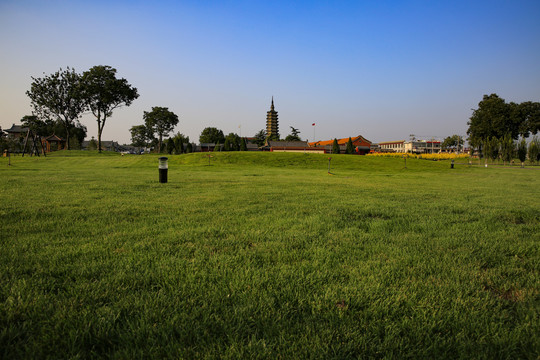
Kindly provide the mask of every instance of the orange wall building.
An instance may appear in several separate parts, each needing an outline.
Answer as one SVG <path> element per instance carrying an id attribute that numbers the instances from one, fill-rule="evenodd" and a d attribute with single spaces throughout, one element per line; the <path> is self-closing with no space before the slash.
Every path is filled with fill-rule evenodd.
<path id="1" fill-rule="evenodd" d="M 361 155 L 369 154 L 371 142 L 360 135 L 355 137 L 351 137 L 351 140 L 355 149 L 355 153 Z M 308 143 L 312 147 L 323 147 L 331 149 L 334 139 L 330 140 L 320 141 Z M 345 153 L 346 146 L 349 139 L 349 137 L 345 138 L 337 139 L 338 144 L 340 148 L 341 153 Z"/>

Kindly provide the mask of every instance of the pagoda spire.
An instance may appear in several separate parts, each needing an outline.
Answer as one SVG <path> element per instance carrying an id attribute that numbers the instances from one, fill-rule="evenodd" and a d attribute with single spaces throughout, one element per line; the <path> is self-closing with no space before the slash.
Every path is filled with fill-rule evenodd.
<path id="1" fill-rule="evenodd" d="M 273 140 L 279 140 L 278 119 L 278 113 L 275 111 L 273 97 L 272 95 L 272 99 L 270 111 L 267 111 L 266 128 L 267 137 Z"/>

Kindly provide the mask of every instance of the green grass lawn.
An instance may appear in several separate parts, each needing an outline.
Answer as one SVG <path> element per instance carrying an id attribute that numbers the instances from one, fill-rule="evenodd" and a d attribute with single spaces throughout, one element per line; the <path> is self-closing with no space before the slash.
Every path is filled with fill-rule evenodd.
<path id="1" fill-rule="evenodd" d="M 59 153 L 45 158 L 15 157 L 0 161 L 0 359 L 29 358 L 281 358 L 487 358 L 538 358 L 540 351 L 540 247 L 540 170 L 534 168 L 469 167 L 459 164 L 451 171 L 449 161 L 407 160 L 407 169 L 402 159 L 332 155 L 332 175 L 327 174 L 328 155 L 253 153 L 212 153 L 211 166 L 205 154 L 169 156 L 169 183 L 158 184 L 158 156 L 107 156 L 81 152 Z"/>

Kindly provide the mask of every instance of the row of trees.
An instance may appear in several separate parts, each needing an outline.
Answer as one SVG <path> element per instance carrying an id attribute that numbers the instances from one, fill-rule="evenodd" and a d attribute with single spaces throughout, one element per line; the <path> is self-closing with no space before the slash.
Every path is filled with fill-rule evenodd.
<path id="1" fill-rule="evenodd" d="M 531 162 L 539 161 L 538 154 L 539 142 L 535 136 L 528 146 L 525 139 L 532 135 L 537 134 L 540 129 L 540 103 L 529 101 L 517 104 L 513 102 L 508 103 L 496 94 L 485 95 L 478 105 L 478 109 L 473 109 L 473 113 L 468 123 L 469 127 L 467 131 L 472 151 L 476 150 L 480 156 L 493 160 L 502 159 L 503 163 L 510 162 L 516 155 L 523 164 L 528 155 Z M 516 143 L 519 138 L 522 139 Z"/>
<path id="2" fill-rule="evenodd" d="M 353 144 L 352 139 L 349 137 L 348 141 L 346 145 L 345 154 L 355 154 L 355 148 Z M 332 146 L 332 150 L 331 153 L 334 154 L 340 154 L 340 147 L 338 143 L 337 139 L 334 139 Z"/>
<path id="3" fill-rule="evenodd" d="M 98 148 L 101 152 L 101 137 L 105 125 L 115 109 L 122 106 L 129 106 L 139 95 L 136 88 L 132 87 L 125 79 L 116 77 L 116 69 L 109 66 L 99 65 L 79 74 L 72 68 L 62 69 L 52 74 L 37 78 L 32 77 L 32 82 L 30 90 L 26 92 L 31 101 L 33 117 L 37 127 L 41 127 L 45 124 L 58 123 L 63 125 L 68 150 L 69 148 L 73 129 L 80 128 L 79 120 L 85 112 L 91 112 L 96 119 L 98 127 Z"/>
<path id="4" fill-rule="evenodd" d="M 528 101 L 519 104 L 512 102 L 508 103 L 496 94 L 484 95 L 482 101 L 479 102 L 478 109 L 473 109 L 473 113 L 468 123 L 469 127 L 467 131 L 471 147 L 476 148 L 482 148 L 485 143 L 494 137 L 500 141 L 506 136 L 516 141 L 519 137 L 526 138 L 537 133 L 540 129 L 540 103 Z"/>
<path id="5" fill-rule="evenodd" d="M 503 164 L 510 163 L 516 156 L 521 161 L 522 165 L 528 157 L 532 163 L 540 161 L 540 142 L 535 135 L 528 145 L 524 137 L 516 143 L 508 134 L 499 139 L 495 137 L 485 139 L 482 143 L 482 152 L 479 154 L 486 159 L 486 165 L 489 159 L 493 161 L 503 160 Z"/>

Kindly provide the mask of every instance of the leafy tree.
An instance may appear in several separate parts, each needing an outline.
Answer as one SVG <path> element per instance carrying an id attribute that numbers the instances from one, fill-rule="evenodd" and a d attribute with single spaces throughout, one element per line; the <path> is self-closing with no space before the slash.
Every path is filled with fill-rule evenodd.
<path id="1" fill-rule="evenodd" d="M 528 154 L 529 160 L 533 163 L 539 160 L 540 160 L 540 142 L 539 140 L 535 135 L 529 144 L 528 150 Z"/>
<path id="2" fill-rule="evenodd" d="M 224 151 L 238 151 L 240 148 L 240 138 L 237 134 L 233 133 L 229 133 L 225 138 L 225 142 L 227 142 L 228 140 L 229 148 L 228 150 L 225 150 L 225 144 L 224 147 Z"/>
<path id="3" fill-rule="evenodd" d="M 70 149 L 70 130 L 82 115 L 86 108 L 86 103 L 81 93 L 82 84 L 80 75 L 75 72 L 75 70 L 68 67 L 65 71 L 61 69 L 55 73 L 41 78 L 32 78 L 31 89 L 25 93 L 30 98 L 33 109 L 33 114 L 42 119 L 57 119 L 62 122 L 65 128 L 67 144 L 67 149 Z"/>
<path id="4" fill-rule="evenodd" d="M 340 154 L 340 149 L 337 139 L 335 138 L 333 142 L 332 149 L 332 154 Z"/>
<path id="5" fill-rule="evenodd" d="M 265 139 L 265 143 L 267 141 L 280 141 L 280 137 L 279 133 L 276 133 L 272 134 Z"/>
<path id="6" fill-rule="evenodd" d="M 521 141 L 518 142 L 517 149 L 517 154 L 521 164 L 522 169 L 524 167 L 524 163 L 526 159 L 527 155 L 527 144 L 525 138 L 522 138 Z"/>
<path id="7" fill-rule="evenodd" d="M 299 136 L 300 131 L 297 129 L 291 126 L 290 125 L 291 130 L 291 134 L 287 135 L 288 136 L 284 139 L 287 141 L 301 141 L 301 139 Z"/>
<path id="8" fill-rule="evenodd" d="M 130 132 L 131 134 L 132 146 L 141 147 L 149 147 L 149 144 L 154 138 L 152 130 L 145 125 L 138 125 L 131 127 Z"/>
<path id="9" fill-rule="evenodd" d="M 186 136 L 180 133 L 177 133 L 173 138 L 175 146 L 176 152 L 178 154 L 182 154 L 184 151 L 184 143 L 189 143 L 189 136 Z"/>
<path id="10" fill-rule="evenodd" d="M 218 129 L 214 127 L 208 127 L 204 129 L 203 130 L 199 138 L 199 142 L 202 143 L 212 143 L 216 144 L 218 143 L 222 143 L 225 141 L 225 137 L 223 131 Z"/>
<path id="11" fill-rule="evenodd" d="M 266 131 L 263 129 L 262 129 L 254 135 L 256 144 L 260 147 L 263 146 L 264 146 L 266 138 Z"/>
<path id="12" fill-rule="evenodd" d="M 121 106 L 129 106 L 138 96 L 137 89 L 131 86 L 124 78 L 116 79 L 116 69 L 109 66 L 98 65 L 93 67 L 82 74 L 82 96 L 86 104 L 92 113 L 96 118 L 98 126 L 98 148 L 101 153 L 101 140 L 103 129 L 108 118 L 112 116 L 113 110 Z"/>
<path id="13" fill-rule="evenodd" d="M 188 142 L 186 148 L 186 153 L 192 153 L 193 151 L 193 146 L 191 142 Z"/>
<path id="14" fill-rule="evenodd" d="M 353 154 L 355 153 L 355 149 L 351 138 L 350 136 L 346 145 L 346 154 Z"/>
<path id="15" fill-rule="evenodd" d="M 144 111 L 143 117 L 145 124 L 148 129 L 152 129 L 152 133 L 158 135 L 158 154 L 162 149 L 162 141 L 163 137 L 168 135 L 169 131 L 170 133 L 178 123 L 178 116 L 174 113 L 170 111 L 165 107 L 152 107 L 152 111 L 148 112 Z"/>
<path id="16" fill-rule="evenodd" d="M 520 135 L 523 137 L 528 137 L 530 133 L 535 134 L 540 130 L 540 103 L 532 102 L 525 102 L 520 104 L 512 103 L 506 103 L 504 99 L 495 94 L 490 95 L 484 95 L 483 99 L 478 105 L 478 109 L 474 110 L 472 115 L 468 123 L 469 127 L 467 132 L 471 143 L 479 139 L 490 138 L 494 136 L 501 139 L 509 132 L 511 139 L 517 139 Z"/>
<path id="17" fill-rule="evenodd" d="M 52 134 L 49 134 L 49 128 L 48 124 L 44 121 L 39 119 L 37 116 L 33 115 L 25 115 L 21 120 L 22 126 L 25 127 L 29 128 L 31 130 L 36 134 L 40 136 L 47 136 Z"/>
<path id="18" fill-rule="evenodd" d="M 45 120 L 46 121 L 40 119 L 34 115 L 26 115 L 21 120 L 23 126 L 29 128 L 36 134 L 40 136 L 48 136 L 54 134 L 58 135 L 60 137 L 67 139 L 66 129 L 63 123 L 49 119 Z M 69 141 L 71 145 L 70 149 L 80 149 L 81 145 L 85 138 L 87 133 L 87 128 L 79 122 L 70 124 L 68 128 L 70 135 Z"/>
<path id="19" fill-rule="evenodd" d="M 215 145 L 215 146 L 213 151 L 215 152 L 219 152 L 221 150 L 221 146 L 219 142 Z"/>
<path id="20" fill-rule="evenodd" d="M 175 147 L 174 140 L 172 138 L 168 138 L 166 141 L 165 148 L 166 146 L 166 151 L 169 155 L 173 154 L 174 151 L 175 153 Z"/>
<path id="21" fill-rule="evenodd" d="M 451 135 L 453 136 L 449 136 L 444 139 L 441 145 L 442 149 L 449 149 L 453 151 L 455 150 L 459 151 L 459 147 L 463 146 L 464 142 L 463 138 L 461 136 L 457 135 Z"/>
<path id="22" fill-rule="evenodd" d="M 492 137 L 490 142 L 491 146 L 491 153 L 490 155 L 493 161 L 494 161 L 499 158 L 500 152 L 500 141 L 496 137 Z"/>
<path id="23" fill-rule="evenodd" d="M 488 138 L 487 138 L 483 141 L 482 146 L 482 155 L 485 159 L 485 163 L 487 164 L 489 159 L 492 157 L 492 153 L 493 153 L 492 149 L 493 145 L 491 140 Z"/>
<path id="24" fill-rule="evenodd" d="M 227 138 L 226 137 L 223 147 L 223 151 L 231 151 L 231 147 L 230 140 Z"/>
<path id="25" fill-rule="evenodd" d="M 503 164 L 504 164 L 511 161 L 513 157 L 515 148 L 513 140 L 510 134 L 511 133 L 509 133 L 502 137 L 500 141 L 501 156 L 503 160 Z"/>
<path id="26" fill-rule="evenodd" d="M 246 141 L 244 137 L 242 137 L 241 140 L 240 147 L 240 151 L 247 151 L 247 146 Z"/>
<path id="27" fill-rule="evenodd" d="M 88 144 L 88 150 L 96 150 L 98 146 L 98 144 L 94 138 L 93 135 L 92 137 Z"/>

